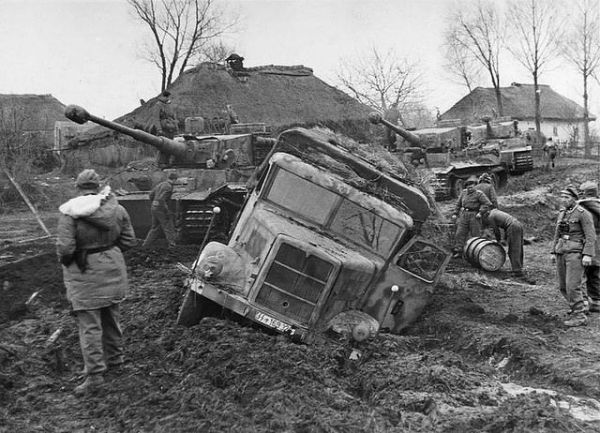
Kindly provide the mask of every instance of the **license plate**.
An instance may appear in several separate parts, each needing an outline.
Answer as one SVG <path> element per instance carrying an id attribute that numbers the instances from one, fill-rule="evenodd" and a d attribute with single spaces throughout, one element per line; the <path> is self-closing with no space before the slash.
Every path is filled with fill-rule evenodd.
<path id="1" fill-rule="evenodd" d="M 256 312 L 255 319 L 259 322 L 277 330 L 282 333 L 291 330 L 291 325 L 286 324 L 261 312 Z"/>

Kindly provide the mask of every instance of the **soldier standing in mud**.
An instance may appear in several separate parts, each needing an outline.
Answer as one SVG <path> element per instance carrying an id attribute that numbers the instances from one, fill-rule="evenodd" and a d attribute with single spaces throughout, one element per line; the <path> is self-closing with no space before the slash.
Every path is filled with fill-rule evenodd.
<path id="1" fill-rule="evenodd" d="M 546 161 L 544 167 L 546 169 L 548 169 L 548 165 L 551 165 L 552 168 L 555 168 L 555 162 L 558 152 L 557 148 L 552 139 L 553 138 L 548 138 L 547 142 L 544 144 L 543 149 Z"/>
<path id="2" fill-rule="evenodd" d="M 592 264 L 584 268 L 584 274 L 588 299 L 589 297 L 589 312 L 594 313 L 600 313 L 600 199 L 598 196 L 598 185 L 591 181 L 586 181 L 580 185 L 579 190 L 580 201 L 577 203 L 589 211 L 592 217 L 596 234 L 595 253 L 592 260 Z"/>
<path id="3" fill-rule="evenodd" d="M 551 253 L 553 262 L 557 264 L 558 282 L 560 291 L 570 305 L 570 318 L 563 322 L 565 326 L 570 327 L 583 326 L 587 325 L 587 320 L 582 283 L 584 268 L 591 265 L 595 250 L 596 236 L 591 214 L 581 206 L 577 204 L 578 192 L 576 188 L 570 185 L 560 192 L 560 199 L 562 206 L 558 216 Z"/>
<path id="4" fill-rule="evenodd" d="M 452 219 L 456 221 L 456 227 L 455 241 L 453 249 L 453 258 L 459 258 L 462 252 L 469 233 L 474 236 L 480 236 L 482 231 L 481 220 L 482 216 L 482 212 L 486 212 L 491 208 L 492 204 L 485 194 L 475 188 L 478 181 L 476 176 L 470 176 L 465 184 L 466 188 L 462 192 L 456 204 Z"/>
<path id="5" fill-rule="evenodd" d="M 477 189 L 483 192 L 492 204 L 493 208 L 498 208 L 498 203 L 497 194 L 493 184 L 492 185 L 492 180 L 491 176 L 487 173 L 483 173 L 479 178 L 476 188 Z"/>
<path id="6" fill-rule="evenodd" d="M 103 374 L 109 369 L 117 369 L 124 363 L 119 304 L 125 298 L 128 282 L 125 263 L 122 251 L 135 246 L 136 239 L 129 215 L 123 207 L 119 205 L 115 196 L 105 190 L 101 192 L 99 175 L 93 170 L 88 169 L 81 172 L 77 178 L 76 185 L 80 195 L 61 205 L 58 224 L 57 253 L 62 264 L 63 276 L 68 298 L 79 322 L 79 338 L 84 363 L 85 381 L 74 389 L 76 394 L 82 394 L 104 383 Z"/>
<path id="7" fill-rule="evenodd" d="M 174 185 L 178 177 L 176 173 L 170 173 L 167 180 L 159 183 L 153 188 L 149 194 L 149 199 L 151 203 L 151 228 L 146 237 L 143 243 L 144 248 L 149 247 L 159 237 L 161 232 L 165 234 L 169 248 L 174 248 L 176 245 L 176 238 L 174 224 L 169 205 L 174 188 Z"/>

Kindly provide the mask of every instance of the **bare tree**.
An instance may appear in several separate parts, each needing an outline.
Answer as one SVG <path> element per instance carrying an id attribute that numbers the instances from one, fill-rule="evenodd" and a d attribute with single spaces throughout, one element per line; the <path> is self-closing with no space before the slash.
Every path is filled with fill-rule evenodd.
<path id="1" fill-rule="evenodd" d="M 572 7 L 573 12 L 568 31 L 561 44 L 561 53 L 569 62 L 575 66 L 582 78 L 583 90 L 583 120 L 585 156 L 590 158 L 592 146 L 590 138 L 588 88 L 590 77 L 598 79 L 598 69 L 600 61 L 600 0 L 577 0 Z"/>
<path id="2" fill-rule="evenodd" d="M 563 24 L 557 1 L 553 0 L 512 0 L 509 5 L 508 13 L 510 30 L 513 36 L 509 49 L 518 61 L 532 74 L 535 92 L 535 122 L 537 136 L 541 136 L 541 116 L 539 79 L 543 72 L 549 67 L 549 63 L 558 56 L 558 42 L 561 37 Z"/>
<path id="3" fill-rule="evenodd" d="M 502 16 L 499 12 L 494 2 L 486 0 L 481 0 L 471 6 L 456 7 L 449 15 L 449 23 L 446 33 L 446 45 L 454 48 L 454 55 L 462 55 L 462 60 L 467 66 L 471 58 L 476 60 L 488 73 L 496 96 L 498 116 L 503 116 L 503 110 L 500 85 L 500 56 L 504 46 L 505 36 L 505 27 Z"/>
<path id="4" fill-rule="evenodd" d="M 343 61 L 337 77 L 343 88 L 362 103 L 379 110 L 383 111 L 396 102 L 401 112 L 409 104 L 418 101 L 421 97 L 419 90 L 422 78 L 418 63 L 412 63 L 407 59 L 400 59 L 392 49 L 383 55 L 374 46 L 367 55 L 358 57 L 352 61 Z"/>
<path id="5" fill-rule="evenodd" d="M 455 81 L 466 86 L 470 94 L 473 91 L 475 83 L 478 81 L 481 74 L 482 65 L 477 59 L 463 44 L 456 34 L 456 29 L 450 29 L 446 35 L 444 47 L 445 66 L 445 70 L 450 77 Z"/>
<path id="6" fill-rule="evenodd" d="M 146 23 L 152 35 L 152 43 L 146 47 L 146 59 L 158 67 L 162 74 L 161 91 L 165 90 L 190 64 L 195 59 L 201 57 L 203 49 L 209 41 L 215 40 L 226 31 L 232 29 L 237 22 L 235 18 L 226 19 L 225 14 L 214 5 L 215 0 L 127 0 L 137 18 Z"/>

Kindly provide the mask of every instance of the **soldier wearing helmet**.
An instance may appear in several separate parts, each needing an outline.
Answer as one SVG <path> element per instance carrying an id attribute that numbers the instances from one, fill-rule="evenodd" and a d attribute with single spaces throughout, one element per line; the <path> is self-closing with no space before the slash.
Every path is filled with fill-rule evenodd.
<path id="1" fill-rule="evenodd" d="M 482 211 L 488 211 L 493 205 L 483 192 L 479 191 L 476 187 L 478 180 L 476 176 L 470 176 L 465 183 L 466 188 L 461 193 L 456 204 L 452 219 L 456 221 L 456 228 L 455 241 L 453 249 L 453 258 L 459 257 L 463 251 L 466 240 L 469 235 L 474 236 L 480 236 L 482 229 L 481 223 Z"/>

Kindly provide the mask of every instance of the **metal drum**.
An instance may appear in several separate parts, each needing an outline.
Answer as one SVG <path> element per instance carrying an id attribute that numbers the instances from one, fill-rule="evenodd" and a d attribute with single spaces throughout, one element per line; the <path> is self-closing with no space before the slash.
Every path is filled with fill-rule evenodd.
<path id="1" fill-rule="evenodd" d="M 493 272 L 499 270 L 505 262 L 506 258 L 506 253 L 503 247 L 499 243 L 480 237 L 475 237 L 468 240 L 467 241 L 464 248 L 464 256 L 470 263 L 486 271 Z"/>

